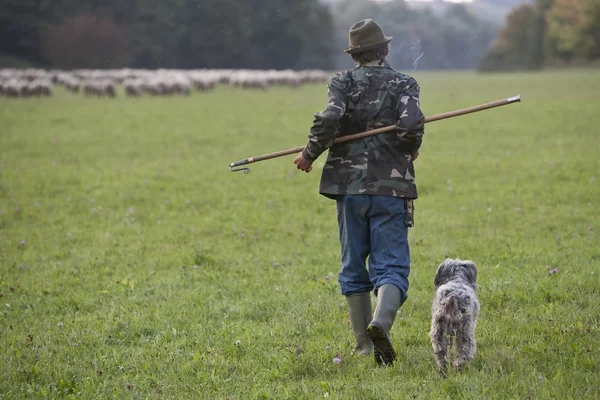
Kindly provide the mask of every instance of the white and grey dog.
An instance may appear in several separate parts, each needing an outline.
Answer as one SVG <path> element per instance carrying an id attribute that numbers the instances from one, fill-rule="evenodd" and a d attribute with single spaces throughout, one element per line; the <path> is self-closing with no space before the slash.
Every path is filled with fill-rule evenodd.
<path id="1" fill-rule="evenodd" d="M 454 340 L 456 347 L 456 357 L 453 362 L 454 368 L 461 369 L 469 362 L 473 360 L 476 349 L 475 329 L 477 317 L 480 309 L 480 305 L 476 295 L 477 287 L 477 270 L 473 261 L 456 259 L 447 259 L 438 266 L 434 281 L 435 295 L 432 307 L 432 321 L 430 335 L 438 366 L 439 373 L 443 376 L 447 376 L 447 366 L 449 355 Z"/>

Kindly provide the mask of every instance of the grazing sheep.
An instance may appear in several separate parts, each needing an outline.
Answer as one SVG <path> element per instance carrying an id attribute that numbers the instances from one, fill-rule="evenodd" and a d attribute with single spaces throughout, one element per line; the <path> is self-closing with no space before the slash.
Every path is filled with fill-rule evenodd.
<path id="1" fill-rule="evenodd" d="M 99 93 L 99 89 L 98 84 L 92 81 L 84 81 L 82 86 L 83 88 L 83 92 L 86 97 L 90 97 L 97 96 Z"/>
<path id="2" fill-rule="evenodd" d="M 65 86 L 70 92 L 75 93 L 79 93 L 81 85 L 81 83 L 77 78 L 71 77 L 73 78 L 69 78 L 65 83 Z"/>
<path id="3" fill-rule="evenodd" d="M 116 86 L 113 82 L 109 81 L 86 81 L 83 85 L 83 91 L 85 96 L 90 97 L 116 97 Z"/>
<path id="4" fill-rule="evenodd" d="M 306 70 L 296 71 L 291 69 L 281 70 L 216 69 L 203 69 L 187 70 L 165 69 L 152 70 L 127 68 L 110 70 L 98 70 L 78 69 L 69 71 L 61 70 L 46 70 L 30 68 L 28 69 L 0 69 L 0 94 L 7 97 L 52 96 L 54 86 L 62 86 L 68 91 L 74 94 L 82 92 L 86 97 L 117 97 L 119 85 L 123 87 L 125 95 L 129 97 L 138 97 L 146 94 L 153 96 L 191 95 L 192 90 L 205 91 L 213 90 L 220 83 L 236 88 L 267 90 L 272 84 L 295 88 L 305 84 L 328 82 L 329 78 L 324 70 Z"/>
<path id="5" fill-rule="evenodd" d="M 110 81 L 105 81 L 103 85 L 104 93 L 109 97 L 116 97 L 116 84 Z"/>
<path id="6" fill-rule="evenodd" d="M 131 97 L 140 97 L 142 94 L 142 88 L 141 81 L 139 81 L 135 79 L 128 79 L 124 81 L 123 80 L 123 84 L 125 91 L 126 96 Z"/>
<path id="7" fill-rule="evenodd" d="M 231 75 L 229 82 L 232 87 L 252 88 L 267 89 L 269 85 L 266 74 L 260 71 L 251 71 L 248 70 L 244 71 L 240 71 L 235 74 Z"/>
<path id="8" fill-rule="evenodd" d="M 21 97 L 25 95 L 25 82 L 15 79 L 11 79 L 4 84 L 4 94 L 8 97 Z"/>
<path id="9" fill-rule="evenodd" d="M 50 80 L 44 79 L 37 79 L 28 83 L 26 86 L 27 96 L 43 97 L 48 97 L 53 95 L 53 86 Z"/>

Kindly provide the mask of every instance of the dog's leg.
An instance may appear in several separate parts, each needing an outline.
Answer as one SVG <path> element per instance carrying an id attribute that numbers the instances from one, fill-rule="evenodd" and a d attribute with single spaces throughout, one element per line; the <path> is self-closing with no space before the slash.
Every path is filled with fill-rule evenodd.
<path id="1" fill-rule="evenodd" d="M 457 331 L 456 339 L 457 357 L 453 364 L 456 369 L 463 370 L 467 363 L 473 360 L 476 348 L 476 344 L 474 332 L 475 325 L 470 319 L 461 324 Z"/>
<path id="2" fill-rule="evenodd" d="M 456 340 L 456 329 L 449 329 L 447 328 L 446 338 L 447 348 L 447 354 L 446 358 L 448 364 L 451 364 L 454 358 L 454 343 Z"/>
<path id="3" fill-rule="evenodd" d="M 432 320 L 432 326 L 430 334 L 432 345 L 436 358 L 439 374 L 443 377 L 447 377 L 447 362 L 448 340 L 445 330 L 445 323 L 444 317 L 434 317 Z"/>

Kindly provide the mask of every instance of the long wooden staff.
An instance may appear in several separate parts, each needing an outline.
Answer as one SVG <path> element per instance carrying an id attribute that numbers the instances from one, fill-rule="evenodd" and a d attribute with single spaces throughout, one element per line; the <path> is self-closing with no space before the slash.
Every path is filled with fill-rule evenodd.
<path id="1" fill-rule="evenodd" d="M 424 118 L 424 123 L 432 122 L 440 120 L 463 115 L 493 108 L 514 103 L 521 102 L 520 95 L 515 96 L 495 101 L 466 108 L 439 114 Z M 301 146 L 258 156 L 251 157 L 229 164 L 229 168 L 231 172 L 242 171 L 247 174 L 251 171 L 248 167 L 233 169 L 240 166 L 287 155 L 299 153 L 305 148 Z M 391 125 L 355 134 L 339 137 L 335 139 L 334 144 L 341 143 L 374 135 L 386 132 L 390 132 L 396 129 L 396 125 Z"/>

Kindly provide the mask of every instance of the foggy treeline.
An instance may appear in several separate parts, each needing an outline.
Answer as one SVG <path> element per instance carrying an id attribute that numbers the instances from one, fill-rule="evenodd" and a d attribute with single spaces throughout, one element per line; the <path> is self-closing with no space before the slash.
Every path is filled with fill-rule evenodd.
<path id="1" fill-rule="evenodd" d="M 520 5 L 520 0 L 476 0 L 471 4 L 425 3 L 406 3 L 401 0 L 378 2 L 363 0 L 143 0 L 27 0 L 0 0 L 0 66 L 30 66 L 65 69 L 86 68 L 174 68 L 335 69 L 351 67 L 352 61 L 343 51 L 348 45 L 347 31 L 352 24 L 364 18 L 374 18 L 393 38 L 389 60 L 398 69 L 459 69 L 504 70 L 541 68 L 549 60 L 593 60 L 600 57 L 600 0 L 532 0 Z M 506 10 L 516 5 L 506 19 L 488 10 Z"/>
<path id="2" fill-rule="evenodd" d="M 486 19 L 475 15 L 467 6 L 459 4 L 416 7 L 411 4 L 401 1 L 375 2 L 360 0 L 338 0 L 332 6 L 334 29 L 336 66 L 352 66 L 351 60 L 342 51 L 348 45 L 348 29 L 355 22 L 368 16 L 379 23 L 387 36 L 394 36 L 390 46 L 389 62 L 396 68 L 407 70 L 416 69 L 465 69 L 474 68 L 487 50 L 495 36 L 498 26 Z"/>

